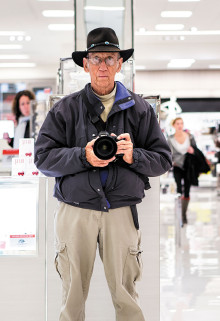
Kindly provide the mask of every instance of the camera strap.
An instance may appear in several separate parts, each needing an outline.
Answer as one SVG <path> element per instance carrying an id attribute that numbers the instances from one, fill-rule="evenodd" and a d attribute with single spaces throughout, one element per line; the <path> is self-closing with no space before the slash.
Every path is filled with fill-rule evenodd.
<path id="1" fill-rule="evenodd" d="M 85 104 L 87 108 L 87 110 L 91 117 L 92 122 L 98 131 L 99 132 L 106 130 L 105 122 L 103 122 L 100 118 L 95 112 L 93 107 L 90 103 L 85 92 L 85 89 L 83 89 L 82 91 L 81 89 L 81 94 L 83 101 Z M 136 229 L 139 230 L 139 225 L 137 208 L 136 205 L 132 205 L 130 206 L 134 224 Z"/>
<path id="2" fill-rule="evenodd" d="M 105 122 L 100 119 L 100 117 L 95 113 L 94 108 L 90 103 L 88 99 L 84 89 L 81 92 L 81 94 L 83 101 L 85 104 L 87 108 L 87 110 L 91 117 L 91 120 L 94 125 L 98 131 L 98 132 L 103 131 L 107 128 L 106 127 Z"/>

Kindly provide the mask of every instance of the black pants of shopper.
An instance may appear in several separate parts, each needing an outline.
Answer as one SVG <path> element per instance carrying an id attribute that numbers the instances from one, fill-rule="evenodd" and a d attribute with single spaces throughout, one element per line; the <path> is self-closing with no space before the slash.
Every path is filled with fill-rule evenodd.
<path id="1" fill-rule="evenodd" d="M 190 187 L 190 182 L 188 178 L 187 179 L 186 171 L 178 167 L 174 166 L 173 169 L 173 173 L 175 181 L 177 185 L 177 193 L 182 194 L 180 195 L 184 194 L 184 197 L 188 198 L 189 197 Z M 184 181 L 184 185 L 182 185 L 182 180 Z"/>

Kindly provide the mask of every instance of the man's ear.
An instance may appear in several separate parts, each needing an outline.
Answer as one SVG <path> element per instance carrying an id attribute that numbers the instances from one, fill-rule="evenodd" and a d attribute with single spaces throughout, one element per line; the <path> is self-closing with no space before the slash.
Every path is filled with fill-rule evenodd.
<path id="1" fill-rule="evenodd" d="M 83 59 L 83 63 L 84 71 L 88 73 L 89 71 L 88 59 L 84 58 Z"/>
<path id="2" fill-rule="evenodd" d="M 123 59 L 124 58 L 119 58 L 118 63 L 117 71 L 115 72 L 119 73 L 122 67 Z"/>

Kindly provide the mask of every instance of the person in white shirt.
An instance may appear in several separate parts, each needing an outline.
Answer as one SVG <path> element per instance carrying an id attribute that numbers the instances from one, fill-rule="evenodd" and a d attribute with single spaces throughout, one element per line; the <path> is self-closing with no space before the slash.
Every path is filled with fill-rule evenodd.
<path id="1" fill-rule="evenodd" d="M 13 148 L 18 149 L 19 147 L 19 139 L 22 138 L 30 138 L 30 120 L 31 104 L 31 100 L 35 100 L 35 96 L 34 93 L 28 90 L 25 90 L 18 92 L 15 97 L 12 104 L 12 111 L 15 116 L 16 124 L 15 130 L 14 139 L 7 138 L 9 143 Z"/>
<path id="2" fill-rule="evenodd" d="M 175 130 L 175 134 L 168 137 L 168 143 L 171 149 L 172 154 L 173 168 L 173 173 L 174 177 L 177 187 L 177 193 L 182 194 L 182 223 L 187 225 L 187 216 L 186 214 L 190 197 L 190 191 L 191 183 L 186 171 L 184 167 L 184 164 L 187 153 L 192 154 L 194 153 L 194 148 L 191 146 L 196 146 L 195 140 L 193 136 L 184 130 L 184 125 L 182 117 L 178 117 L 173 120 L 172 124 Z M 182 179 L 184 183 L 182 186 Z"/>

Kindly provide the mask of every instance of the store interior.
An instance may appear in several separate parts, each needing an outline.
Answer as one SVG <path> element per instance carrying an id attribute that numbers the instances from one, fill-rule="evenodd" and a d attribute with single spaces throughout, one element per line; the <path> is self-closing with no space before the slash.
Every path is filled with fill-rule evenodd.
<path id="1" fill-rule="evenodd" d="M 52 214 L 52 209 L 44 210 L 56 205 L 49 195 L 47 188 L 52 192 L 52 182 L 47 183 L 40 172 L 38 178 L 29 176 L 34 172 L 32 163 L 23 178 L 15 174 L 13 159 L 18 157 L 18 151 L 9 146 L 4 134 L 14 137 L 15 119 L 12 113 L 12 102 L 17 92 L 27 89 L 35 93 L 36 99 L 31 104 L 31 118 L 30 137 L 34 142 L 49 109 L 62 97 L 83 88 L 89 80 L 88 75 L 79 67 L 75 65 L 70 57 L 73 50 L 85 50 L 87 32 L 96 27 L 103 26 L 113 27 L 118 34 L 123 49 L 134 47 L 134 56 L 126 62 L 117 77 L 127 88 L 143 96 L 153 107 L 157 115 L 160 126 L 166 138 L 175 132 L 171 124 L 175 117 L 182 117 L 185 129 L 193 135 L 199 148 L 203 153 L 210 167 L 210 171 L 199 176 L 199 185 L 191 187 L 191 199 L 188 210 L 188 224 L 182 226 L 178 216 L 179 202 L 172 169 L 153 182 L 152 198 L 157 202 L 155 220 L 150 217 L 150 226 L 154 226 L 155 253 L 159 253 L 156 259 L 149 247 L 145 250 L 149 257 L 145 257 L 146 264 L 155 264 L 155 271 L 148 270 L 156 285 L 150 284 L 151 290 L 155 297 L 150 297 L 146 283 L 140 287 L 144 298 L 150 302 L 145 311 L 147 321 L 150 314 L 150 321 L 218 321 L 220 313 L 220 177 L 220 23 L 219 17 L 220 11 L 218 0 L 114 0 L 109 1 L 91 0 L 8 0 L 1 4 L 0 57 L 0 256 L 3 269 L 7 272 L 9 261 L 16 257 L 16 265 L 23 258 L 26 265 L 24 271 L 30 272 L 26 267 L 40 267 L 45 284 L 37 289 L 37 293 L 44 293 L 38 303 L 42 305 L 41 299 L 47 302 L 41 312 L 36 305 L 36 312 L 43 321 L 54 321 L 52 296 L 55 303 L 59 302 L 54 296 L 53 282 L 59 287 L 53 277 L 52 264 L 48 262 L 49 270 L 42 272 L 48 259 L 53 261 L 53 250 L 48 248 L 48 244 L 52 243 L 52 229 L 48 228 L 51 234 L 47 235 L 48 213 Z M 92 314 L 88 321 L 98 321 L 101 315 L 93 311 L 95 288 L 87 310 Z M 28 299 L 24 284 L 15 283 L 19 286 L 16 293 Z M 4 309 L 10 302 L 10 296 L 8 292 L 0 301 Z M 149 203 L 145 203 L 140 209 L 142 217 L 146 214 Z M 26 316 L 18 309 L 15 314 L 20 314 L 23 321 Z M 28 152 L 23 146 L 20 150 L 20 155 Z M 38 321 L 29 315 L 28 321 Z M 19 218 L 14 214 L 20 207 Z M 147 218 L 142 218 L 144 224 L 148 224 Z M 149 229 L 144 226 L 145 233 L 150 233 Z M 17 273 L 12 269 L 14 281 Z M 44 289 L 52 287 L 50 294 Z M 112 316 L 110 307 L 109 312 L 109 321 Z M 12 321 L 6 316 L 3 321 Z M 39 215 L 40 207 L 44 214 Z M 13 194 L 13 202 L 9 196 Z M 42 205 L 48 201 L 50 205 Z M 29 216 L 30 211 L 35 214 Z"/>

